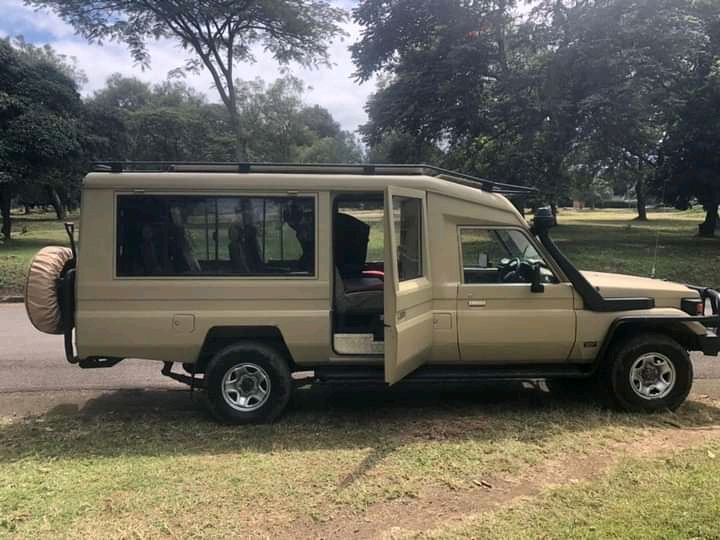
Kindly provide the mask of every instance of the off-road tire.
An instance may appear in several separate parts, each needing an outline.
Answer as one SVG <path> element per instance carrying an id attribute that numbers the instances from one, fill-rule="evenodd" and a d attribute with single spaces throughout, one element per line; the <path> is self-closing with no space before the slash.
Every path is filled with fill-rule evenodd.
<path id="1" fill-rule="evenodd" d="M 24 303 L 28 317 L 34 327 L 43 333 L 59 335 L 63 333 L 61 313 L 57 292 L 57 281 L 67 264 L 72 258 L 72 250 L 66 247 L 56 246 L 47 246 L 38 251 L 31 261 L 27 271 L 24 295 Z"/>
<path id="2" fill-rule="evenodd" d="M 205 377 L 208 401 L 211 413 L 220 422 L 226 424 L 249 424 L 273 422 L 284 410 L 292 394 L 292 380 L 287 360 L 275 349 L 265 344 L 256 342 L 244 342 L 228 346 L 217 353 L 208 364 Z M 267 387 L 267 396 L 258 408 L 251 410 L 252 402 L 246 408 L 240 404 L 241 392 L 227 389 L 233 382 L 240 383 L 238 373 L 243 377 L 247 377 L 251 385 L 261 380 Z"/>
<path id="3" fill-rule="evenodd" d="M 606 375 L 612 405 L 622 410 L 633 412 L 651 412 L 677 409 L 686 399 L 691 389 L 693 378 L 693 367 L 687 351 L 676 341 L 664 335 L 655 333 L 646 333 L 624 341 L 613 348 Z M 644 398 L 635 391 L 630 381 L 631 369 L 642 356 L 656 354 L 662 364 L 670 364 L 674 371 L 673 383 L 665 396 L 653 398 Z"/>

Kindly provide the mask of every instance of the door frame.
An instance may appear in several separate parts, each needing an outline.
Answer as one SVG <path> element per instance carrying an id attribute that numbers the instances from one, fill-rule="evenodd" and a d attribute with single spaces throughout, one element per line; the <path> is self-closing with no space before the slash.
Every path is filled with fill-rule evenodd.
<path id="1" fill-rule="evenodd" d="M 385 381 L 389 384 L 394 384 L 425 363 L 430 359 L 433 342 L 433 316 L 432 305 L 433 295 L 426 191 L 392 186 L 388 186 L 385 191 L 385 220 L 384 227 L 385 247 L 384 316 L 384 363 Z M 403 197 L 420 200 L 421 220 L 420 232 L 421 276 L 400 282 L 399 275 L 398 254 L 393 207 L 393 197 Z"/>

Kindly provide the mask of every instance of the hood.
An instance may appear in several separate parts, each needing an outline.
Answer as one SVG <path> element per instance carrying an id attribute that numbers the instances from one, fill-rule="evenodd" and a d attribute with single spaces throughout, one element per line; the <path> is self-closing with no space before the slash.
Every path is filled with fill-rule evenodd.
<path id="1" fill-rule="evenodd" d="M 679 306 L 679 299 L 697 297 L 698 293 L 682 284 L 673 282 L 650 278 L 619 274 L 588 271 L 581 271 L 582 275 L 595 287 L 602 296 L 607 298 L 618 297 L 652 297 L 660 308 L 660 299 L 671 300 L 668 305 Z"/>

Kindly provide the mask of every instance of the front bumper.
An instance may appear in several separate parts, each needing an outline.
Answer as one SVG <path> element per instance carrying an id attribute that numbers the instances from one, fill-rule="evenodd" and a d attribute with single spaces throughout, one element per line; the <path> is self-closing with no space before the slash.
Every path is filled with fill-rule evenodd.
<path id="1" fill-rule="evenodd" d="M 706 327 L 706 334 L 703 336 L 698 336 L 698 341 L 699 349 L 706 355 L 717 355 L 720 350 L 720 337 L 718 333 L 720 330 L 720 292 L 707 287 L 689 286 L 691 288 L 698 291 L 704 304 L 710 307 L 712 315 L 707 314 L 702 317 L 695 319 Z"/>

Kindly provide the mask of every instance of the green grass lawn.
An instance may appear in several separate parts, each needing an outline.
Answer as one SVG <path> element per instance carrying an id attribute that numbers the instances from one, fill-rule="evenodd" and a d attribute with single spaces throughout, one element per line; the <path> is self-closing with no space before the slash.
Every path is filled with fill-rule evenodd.
<path id="1" fill-rule="evenodd" d="M 276 425 L 234 428 L 218 426 L 198 410 L 132 410 L 132 398 L 78 414 L 48 414 L 37 418 L 0 420 L 0 538 L 118 538 L 313 537 L 331 523 L 364 527 L 372 509 L 389 504 L 386 529 L 415 502 L 450 500 L 451 494 L 482 497 L 478 481 L 496 475 L 521 476 L 548 462 L 606 451 L 612 444 L 631 441 L 643 443 L 667 431 L 720 425 L 720 406 L 709 400 L 690 400 L 675 414 L 627 415 L 610 412 L 593 403 L 581 404 L 524 391 L 506 393 L 477 389 L 462 393 L 423 393 L 411 397 L 390 393 L 340 393 L 307 401 L 301 395 Z M 628 538 L 719 538 L 720 448 L 718 442 L 668 458 L 623 456 L 629 459 L 592 483 L 546 489 L 527 502 L 512 500 L 498 509 L 465 519 L 462 524 L 440 525 L 424 535 L 446 538 Z M 717 270 L 719 240 L 695 238 L 699 212 L 651 213 L 649 223 L 634 222 L 632 212 L 563 211 L 553 235 L 561 247 L 580 268 L 648 275 L 655 261 L 657 277 L 720 286 Z M 21 291 L 23 270 L 34 251 L 47 244 L 68 244 L 61 224 L 44 215 L 17 216 L 13 241 L 0 247 L 2 288 Z M 444 511 L 462 513 L 464 508 L 447 507 Z"/>
<path id="2" fill-rule="evenodd" d="M 720 274 L 717 270 L 720 264 L 720 238 L 701 238 L 696 236 L 697 226 L 704 218 L 704 212 L 696 210 L 677 212 L 649 212 L 649 222 L 639 222 L 634 220 L 635 213 L 631 211 L 613 210 L 585 210 L 581 211 L 561 210 L 558 219 L 558 226 L 551 230 L 551 236 L 570 260 L 580 269 L 624 273 L 642 276 L 650 276 L 654 266 L 656 278 L 716 287 L 720 287 Z"/>
<path id="3" fill-rule="evenodd" d="M 273 426 L 222 427 L 194 411 L 132 410 L 101 410 L 78 416 L 52 415 L 0 423 L 0 537 L 27 538 L 213 538 L 225 536 L 248 538 L 308 538 L 332 520 L 339 525 L 355 520 L 361 526 L 365 513 L 375 505 L 398 504 L 396 512 L 402 512 L 404 505 L 477 490 L 477 481 L 497 475 L 521 475 L 551 459 L 587 455 L 623 441 L 648 440 L 666 432 L 718 424 L 720 409 L 713 402 L 688 402 L 676 414 L 632 415 L 611 413 L 591 404 L 567 402 L 523 391 L 478 389 L 440 394 L 340 393 L 312 398 L 300 396 L 282 420 Z M 558 505 L 557 512 L 571 519 L 580 509 Z M 718 481 L 720 470 L 713 461 L 701 464 Z M 527 525 L 519 513 L 515 519 L 518 535 Z M 609 487 L 603 493 L 608 505 L 615 503 Z M 586 511 L 588 523 L 601 519 Z M 480 522 L 468 530 L 485 530 Z M 678 524 L 683 527 L 691 518 L 684 517 Z M 662 517 L 672 522 L 672 513 Z"/>
<path id="4" fill-rule="evenodd" d="M 33 213 L 29 215 L 13 214 L 13 226 L 11 240 L 8 242 L 0 239 L 0 296 L 7 294 L 22 294 L 27 267 L 31 259 L 39 249 L 48 245 L 57 245 L 68 246 L 69 242 L 64 227 L 64 222 L 57 220 L 54 213 Z M 78 214 L 72 214 L 66 219 L 78 223 Z"/>
<path id="5" fill-rule="evenodd" d="M 598 481 L 582 483 L 576 486 L 552 490 L 533 500 L 496 513 L 487 513 L 470 520 L 468 524 L 454 528 L 446 528 L 415 536 L 419 538 L 469 538 L 502 540 L 540 538 L 606 539 L 610 538 L 633 539 L 715 539 L 720 537 L 720 457 L 720 441 L 714 441 L 700 448 L 684 451 L 670 457 L 661 459 L 628 459 L 609 474 Z"/>

